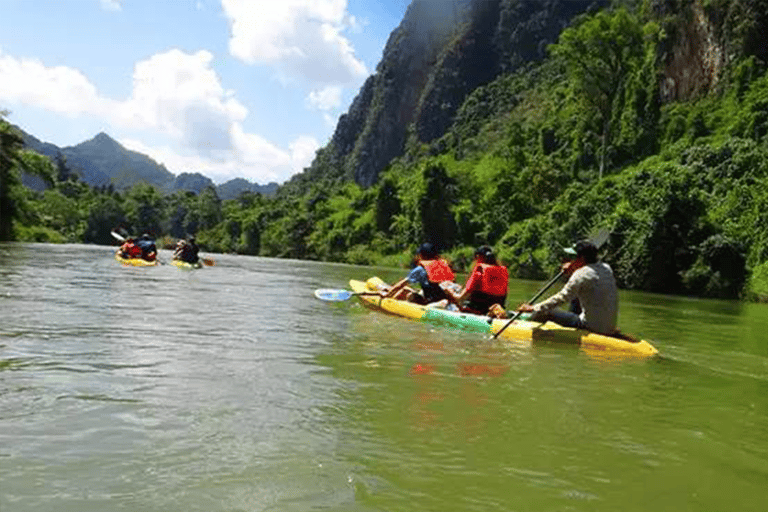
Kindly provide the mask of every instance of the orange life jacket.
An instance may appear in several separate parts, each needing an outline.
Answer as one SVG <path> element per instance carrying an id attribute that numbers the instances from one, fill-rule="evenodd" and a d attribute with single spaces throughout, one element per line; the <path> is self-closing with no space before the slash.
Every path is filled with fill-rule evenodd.
<path id="1" fill-rule="evenodd" d="M 506 296 L 508 285 L 508 270 L 505 266 L 497 265 L 491 265 L 484 263 L 478 263 L 475 268 L 480 267 L 482 271 L 482 278 L 480 282 L 480 287 L 474 290 L 493 296 Z"/>
<path id="2" fill-rule="evenodd" d="M 443 281 L 453 281 L 456 277 L 445 259 L 438 259 L 436 260 L 422 260 L 418 263 L 425 268 L 429 281 L 433 283 L 439 283 Z"/>

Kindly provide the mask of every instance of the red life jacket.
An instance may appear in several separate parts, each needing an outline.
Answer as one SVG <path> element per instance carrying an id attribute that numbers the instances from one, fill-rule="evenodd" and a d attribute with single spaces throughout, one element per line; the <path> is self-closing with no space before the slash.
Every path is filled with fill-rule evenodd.
<path id="1" fill-rule="evenodd" d="M 456 278 L 446 260 L 438 259 L 436 260 L 421 260 L 419 264 L 425 268 L 429 281 L 433 283 L 439 283 L 443 281 L 452 281 Z"/>
<path id="2" fill-rule="evenodd" d="M 479 284 L 480 286 L 472 291 L 478 291 L 491 296 L 495 296 L 499 297 L 506 296 L 508 285 L 508 270 L 505 266 L 497 265 L 491 265 L 484 263 L 478 263 L 475 268 L 480 267 L 482 272 L 482 277 Z"/>
<path id="3" fill-rule="evenodd" d="M 127 255 L 128 258 L 142 258 L 142 252 L 141 248 L 133 243 L 130 242 L 123 245 L 121 249 L 123 253 Z"/>

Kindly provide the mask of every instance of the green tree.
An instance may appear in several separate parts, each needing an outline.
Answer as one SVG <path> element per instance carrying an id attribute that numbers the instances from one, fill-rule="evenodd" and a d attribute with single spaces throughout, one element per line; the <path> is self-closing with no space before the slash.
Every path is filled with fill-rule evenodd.
<path id="1" fill-rule="evenodd" d="M 214 187 L 209 186 L 200 192 L 197 198 L 195 209 L 199 214 L 199 224 L 198 229 L 208 229 L 213 227 L 222 220 L 222 203 Z"/>
<path id="2" fill-rule="evenodd" d="M 13 240 L 13 220 L 16 216 L 18 211 L 18 199 L 14 193 L 14 189 L 21 186 L 19 168 L 20 155 L 23 147 L 23 141 L 20 134 L 9 125 L 3 118 L 5 112 L 0 112 L 0 241 Z"/>
<path id="3" fill-rule="evenodd" d="M 622 97 L 627 78 L 641 66 L 644 53 L 643 27 L 638 18 L 624 8 L 620 8 L 613 11 L 600 11 L 596 15 L 585 18 L 578 25 L 564 30 L 560 35 L 559 42 L 550 46 L 552 54 L 564 59 L 574 83 L 585 99 L 598 113 L 601 127 L 599 159 L 599 175 L 602 176 L 606 167 L 608 149 L 612 142 L 616 112 L 620 110 L 616 102 Z"/>
<path id="4" fill-rule="evenodd" d="M 419 213 L 424 239 L 437 245 L 442 249 L 451 248 L 455 244 L 458 230 L 451 208 L 458 203 L 457 184 L 455 180 L 449 177 L 444 166 L 438 162 L 426 166 L 423 172 L 423 176 L 425 184 L 425 191 L 419 201 Z"/>
<path id="5" fill-rule="evenodd" d="M 83 242 L 108 245 L 114 241 L 110 233 L 114 227 L 125 224 L 126 219 L 121 202 L 109 193 L 105 194 L 97 194 L 89 207 L 86 220 L 86 226 L 83 235 Z"/>
<path id="6" fill-rule="evenodd" d="M 156 236 L 162 233 L 163 212 L 164 198 L 154 186 L 144 183 L 137 184 L 127 193 L 124 205 L 127 220 L 130 225 L 132 233 L 137 235 L 143 233 L 148 233 Z"/>
<path id="7" fill-rule="evenodd" d="M 4 112 L 0 112 L 0 240 L 11 240 L 15 238 L 14 229 L 14 222 L 22 220 L 25 215 L 31 220 L 33 212 L 27 212 L 29 191 L 21 184 L 21 171 L 40 177 L 49 185 L 54 184 L 54 169 L 49 158 L 24 149 L 22 135 L 2 118 Z"/>

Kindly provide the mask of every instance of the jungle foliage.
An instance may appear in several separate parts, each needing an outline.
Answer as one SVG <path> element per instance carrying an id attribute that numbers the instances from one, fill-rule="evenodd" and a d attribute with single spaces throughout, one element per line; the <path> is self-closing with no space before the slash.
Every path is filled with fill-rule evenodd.
<path id="1" fill-rule="evenodd" d="M 138 185 L 126 193 L 91 189 L 73 179 L 56 179 L 53 165 L 20 150 L 4 122 L 0 173 L 4 223 L 11 215 L 15 222 L 4 238 L 28 240 L 110 243 L 109 230 L 118 225 L 133 233 L 145 232 L 179 238 L 194 232 L 204 250 L 364 264 L 407 265 L 414 249 L 425 240 L 438 244 L 459 270 L 469 264 L 474 246 L 491 243 L 513 276 L 540 279 L 553 275 L 564 247 L 606 226 L 612 232 L 603 257 L 613 266 L 621 287 L 657 292 L 716 297 L 768 298 L 768 77 L 764 61 L 745 50 L 735 56 L 715 89 L 686 101 L 662 103 L 660 89 L 660 47 L 666 39 L 665 25 L 642 8 L 619 7 L 582 16 L 550 47 L 548 59 L 510 73 L 474 91 L 459 109 L 452 127 L 444 136 L 426 145 L 410 139 L 406 154 L 392 162 L 372 186 L 362 187 L 345 177 L 324 147 L 310 170 L 281 186 L 274 198 L 248 193 L 235 200 L 220 201 L 213 190 L 164 196 L 148 185 Z M 41 194 L 20 187 L 17 173 L 22 169 L 53 177 L 53 186 Z"/>

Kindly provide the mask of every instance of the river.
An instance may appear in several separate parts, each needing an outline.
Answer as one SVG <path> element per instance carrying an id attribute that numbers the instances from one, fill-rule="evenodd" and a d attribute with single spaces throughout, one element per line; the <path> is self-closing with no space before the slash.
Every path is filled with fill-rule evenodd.
<path id="1" fill-rule="evenodd" d="M 572 347 L 551 344 L 524 346 L 383 315 L 363 308 L 356 300 L 329 304 L 313 297 L 315 288 L 346 288 L 349 280 L 377 275 L 392 283 L 403 270 L 213 254 L 215 266 L 187 272 L 168 265 L 149 268 L 121 267 L 107 246 L 0 243 L 0 511 L 412 511 L 764 511 L 768 502 L 768 305 L 706 300 L 621 291 L 620 327 L 651 341 L 661 353 L 652 359 L 606 361 Z M 533 295 L 541 282 L 511 281 L 510 306 Z"/>

